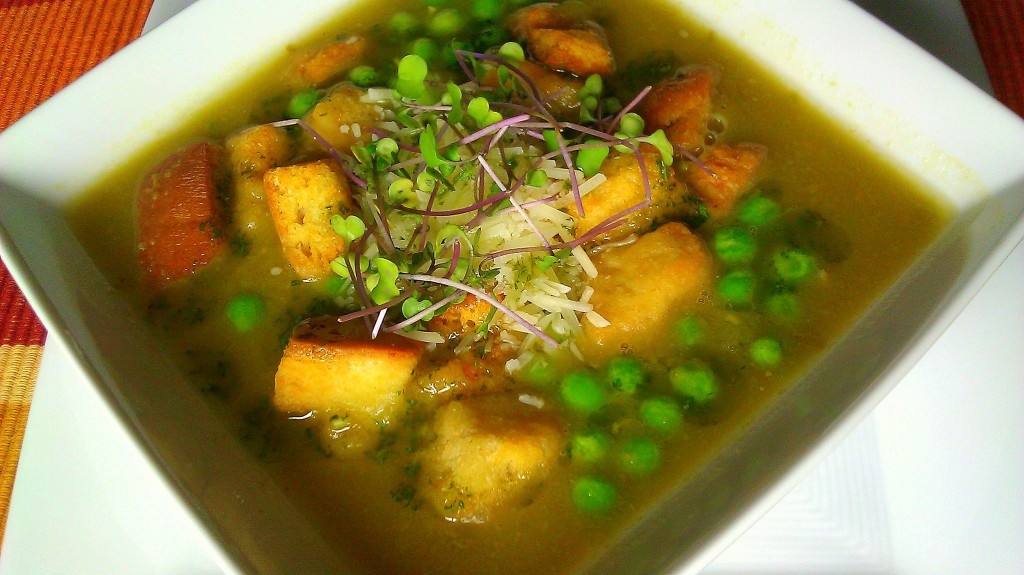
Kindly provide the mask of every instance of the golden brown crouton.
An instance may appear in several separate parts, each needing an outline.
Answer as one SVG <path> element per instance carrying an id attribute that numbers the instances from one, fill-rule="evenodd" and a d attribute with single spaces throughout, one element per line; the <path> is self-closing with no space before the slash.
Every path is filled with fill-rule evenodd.
<path id="1" fill-rule="evenodd" d="M 295 66 L 295 75 L 300 85 L 321 86 L 338 79 L 344 74 L 362 63 L 368 47 L 368 40 L 361 36 L 350 36 L 301 57 Z"/>
<path id="2" fill-rule="evenodd" d="M 370 140 L 370 130 L 384 118 L 383 111 L 377 104 L 362 101 L 367 91 L 348 83 L 341 83 L 332 88 L 304 117 L 305 121 L 332 146 L 342 152 L 349 153 L 353 145 L 362 145 Z M 319 148 L 318 144 L 308 142 L 313 149 Z"/>
<path id="3" fill-rule="evenodd" d="M 427 322 L 428 329 L 439 333 L 447 338 L 453 335 L 463 335 L 483 325 L 491 313 L 492 307 L 490 303 L 471 294 L 466 294 L 465 298 L 460 302 L 451 305 L 442 313 L 436 316 Z"/>
<path id="4" fill-rule="evenodd" d="M 264 176 L 264 185 L 271 216 L 287 260 L 298 275 L 304 278 L 319 278 L 331 273 L 330 262 L 341 254 L 345 246 L 344 239 L 331 228 L 330 219 L 335 214 L 346 215 L 351 214 L 355 208 L 348 182 L 329 162 L 322 160 L 304 164 L 269 169 Z"/>
<path id="5" fill-rule="evenodd" d="M 712 108 L 712 96 L 715 84 L 715 75 L 709 68 L 696 68 L 683 78 L 666 81 L 656 85 L 638 107 L 638 111 L 645 121 L 648 133 L 663 128 L 669 141 L 675 146 L 692 151 L 704 145 Z"/>
<path id="6" fill-rule="evenodd" d="M 517 68 L 530 78 L 536 88 L 539 95 L 556 118 L 563 119 L 573 119 L 578 118 L 577 110 L 580 106 L 579 93 L 585 83 L 581 79 L 555 71 L 531 61 L 527 60 L 518 64 Z M 482 80 L 482 85 L 488 87 L 496 87 L 498 83 L 498 75 L 496 70 L 489 70 Z M 516 101 L 521 102 L 531 101 L 527 93 L 528 88 L 522 87 L 516 89 Z"/>
<path id="7" fill-rule="evenodd" d="M 711 173 L 697 166 L 691 166 L 687 174 L 686 178 L 696 194 L 705 202 L 712 217 L 719 217 L 729 212 L 741 196 L 753 188 L 757 174 L 767 157 L 767 147 L 758 144 L 745 143 L 736 145 L 715 145 L 699 158 L 704 165 Z"/>
<path id="8" fill-rule="evenodd" d="M 229 136 L 225 142 L 228 155 L 228 162 L 234 183 L 231 206 L 233 224 L 237 229 L 255 231 L 262 227 L 272 225 L 269 215 L 264 191 L 263 178 L 266 170 L 282 165 L 288 161 L 291 152 L 287 135 L 283 130 L 266 125 L 247 128 Z"/>
<path id="9" fill-rule="evenodd" d="M 529 50 L 537 61 L 552 69 L 571 73 L 584 78 L 593 74 L 608 76 L 614 71 L 614 59 L 605 39 L 601 33 L 594 29 L 570 29 L 566 30 L 546 28 L 531 29 L 527 35 Z"/>
<path id="10" fill-rule="evenodd" d="M 542 28 L 555 29 L 564 29 L 573 27 L 575 20 L 556 3 L 538 3 L 520 9 L 510 15 L 507 24 L 514 37 L 521 41 L 526 40 L 529 31 Z"/>
<path id="11" fill-rule="evenodd" d="M 506 506 L 523 504 L 540 482 L 544 480 L 558 460 L 563 441 L 561 429 L 543 414 L 517 402 L 513 396 L 485 396 L 466 400 L 450 402 L 438 411 L 433 422 L 433 428 L 436 438 L 423 456 L 420 492 L 434 509 L 449 520 L 470 523 L 481 523 L 490 519 Z"/>
<path id="12" fill-rule="evenodd" d="M 663 332 L 662 327 L 680 310 L 696 305 L 702 298 L 712 276 L 712 261 L 700 239 L 681 223 L 670 222 L 639 238 L 635 243 L 600 253 L 593 260 L 600 274 L 589 285 L 595 290 L 590 300 L 596 312 L 611 324 L 605 327 L 597 327 L 589 321 L 584 321 L 584 344 L 589 357 L 596 360 L 629 348 L 635 351 L 644 348 L 649 339 Z"/>
<path id="13" fill-rule="evenodd" d="M 615 154 L 605 161 L 600 170 L 608 179 L 582 198 L 584 217 L 577 220 L 576 236 L 580 237 L 609 218 L 644 201 L 646 194 L 640 164 L 634 154 Z M 599 237 L 599 241 L 620 239 L 632 233 L 645 232 L 658 222 L 677 212 L 681 205 L 683 190 L 678 184 L 672 169 L 664 166 L 657 152 L 645 149 L 641 153 L 652 193 L 652 201 L 650 205 L 628 215 L 625 222 Z M 579 215 L 573 202 L 566 210 L 574 216 Z"/>
<path id="14" fill-rule="evenodd" d="M 145 176 L 136 196 L 136 217 L 138 233 L 137 251 L 144 282 L 151 287 L 162 287 L 188 276 L 214 259 L 224 248 L 222 213 L 218 203 L 216 183 L 222 149 L 210 142 L 200 142 L 171 154 Z"/>
<path id="15" fill-rule="evenodd" d="M 372 340 L 361 321 L 341 323 L 332 317 L 310 319 L 297 327 L 286 347 L 276 373 L 273 402 L 276 409 L 289 414 L 302 414 L 316 412 L 320 415 L 333 414 L 345 419 L 350 443 L 366 445 L 379 425 L 395 421 L 403 412 L 397 409 L 424 348 L 423 344 L 385 331 Z"/>

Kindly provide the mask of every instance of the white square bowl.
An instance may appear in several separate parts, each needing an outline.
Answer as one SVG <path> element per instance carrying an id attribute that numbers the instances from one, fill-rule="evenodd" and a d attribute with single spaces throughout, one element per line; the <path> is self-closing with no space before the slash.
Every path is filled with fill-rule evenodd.
<path id="1" fill-rule="evenodd" d="M 586 572 L 601 573 L 695 572 L 744 529 L 889 391 L 945 328 L 1024 233 L 1024 123 L 960 77 L 850 3 L 838 0 L 678 0 L 686 9 L 780 75 L 852 131 L 930 187 L 957 211 L 946 232 L 812 369 L 769 409 L 748 432 L 622 537 Z M 140 147 L 174 129 L 179 116 L 251 73 L 289 42 L 298 39 L 348 2 L 341 0 L 310 0 L 300 9 L 271 0 L 203 0 L 116 55 L 0 135 L 0 252 L 53 337 L 61 338 L 187 507 L 221 545 L 229 570 L 256 573 L 345 573 L 351 569 L 344 557 L 325 547 L 253 461 L 249 460 L 191 386 L 184 385 L 129 306 L 119 299 L 74 240 L 61 213 L 67 202 Z M 809 413 L 799 408 L 810 401 L 819 408 Z"/>

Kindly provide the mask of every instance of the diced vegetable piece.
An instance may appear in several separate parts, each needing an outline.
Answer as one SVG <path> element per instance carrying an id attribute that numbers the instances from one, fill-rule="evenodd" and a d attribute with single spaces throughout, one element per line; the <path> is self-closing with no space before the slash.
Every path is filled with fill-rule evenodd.
<path id="1" fill-rule="evenodd" d="M 525 40 L 529 31 L 543 28 L 552 29 L 571 28 L 574 23 L 571 17 L 567 14 L 556 3 L 538 3 L 518 10 L 510 16 L 507 23 L 514 36 L 520 40 Z"/>
<path id="2" fill-rule="evenodd" d="M 335 317 L 326 317 L 308 320 L 297 327 L 285 348 L 275 376 L 273 404 L 280 411 L 291 414 L 305 414 L 311 412 L 344 414 L 357 430 L 351 434 L 359 439 L 356 443 L 366 446 L 373 441 L 379 422 L 397 420 L 402 414 L 401 399 L 424 349 L 423 344 L 389 333 L 383 333 L 373 340 L 362 322 L 339 323 Z"/>
<path id="3" fill-rule="evenodd" d="M 449 402 L 437 412 L 432 426 L 436 438 L 423 455 L 420 492 L 436 511 L 451 521 L 477 523 L 490 519 L 505 507 L 526 504 L 535 487 L 546 478 L 559 458 L 564 439 L 560 428 L 541 413 L 516 409 L 500 396 L 485 396 Z"/>
<path id="4" fill-rule="evenodd" d="M 567 74 L 560 73 L 533 62 L 526 60 L 515 66 L 529 77 L 538 91 L 540 96 L 546 103 L 556 118 L 567 119 L 578 117 L 578 110 L 580 106 L 579 92 L 583 86 L 583 81 Z M 499 76 L 496 71 L 491 70 L 481 79 L 481 84 L 486 87 L 497 87 Z M 526 88 L 516 90 L 515 102 L 523 103 L 529 101 L 529 94 Z"/>
<path id="5" fill-rule="evenodd" d="M 356 209 L 347 180 L 328 162 L 322 160 L 309 163 L 271 169 L 265 174 L 264 184 L 272 219 L 286 257 L 293 269 L 301 278 L 320 278 L 331 274 L 331 261 L 340 255 L 345 245 L 345 240 L 331 228 L 331 217 L 336 214 L 348 215 Z"/>
<path id="6" fill-rule="evenodd" d="M 731 211 L 741 196 L 754 187 L 759 170 L 767 158 L 767 150 L 763 145 L 747 143 L 735 145 L 717 145 L 710 148 L 700 159 L 710 173 L 696 166 L 691 166 L 686 178 L 697 194 L 704 200 L 712 217 L 719 217 Z"/>
<path id="7" fill-rule="evenodd" d="M 145 176 L 136 197 L 136 209 L 138 232 L 137 252 L 144 282 L 151 287 L 159 288 L 191 275 L 214 259 L 223 251 L 225 244 L 222 226 L 223 217 L 218 204 L 216 183 L 218 176 L 221 148 L 209 142 L 200 142 L 171 154 Z"/>

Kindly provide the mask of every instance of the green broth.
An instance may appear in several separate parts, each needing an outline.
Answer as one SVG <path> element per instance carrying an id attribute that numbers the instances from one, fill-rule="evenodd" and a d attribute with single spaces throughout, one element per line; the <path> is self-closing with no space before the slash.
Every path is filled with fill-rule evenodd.
<path id="1" fill-rule="evenodd" d="M 365 455 L 343 455 L 344 447 L 328 441 L 308 423 L 275 412 L 270 403 L 276 368 L 293 325 L 305 317 L 341 311 L 334 302 L 331 282 L 297 282 L 273 234 L 250 237 L 227 256 L 154 297 L 141 287 L 136 269 L 123 263 L 135 260 L 131 200 L 141 175 L 160 158 L 189 141 L 204 137 L 221 138 L 241 126 L 279 118 L 289 96 L 278 72 L 290 56 L 269 63 L 258 76 L 201 110 L 176 133 L 132 159 L 69 209 L 73 227 L 108 279 L 143 308 L 156 333 L 246 446 L 323 535 L 377 573 L 546 573 L 571 571 L 634 520 L 665 491 L 694 472 L 782 392 L 937 235 L 949 217 L 946 209 L 898 170 L 731 47 L 668 4 L 652 0 L 631 3 L 592 0 L 592 14 L 605 27 L 620 66 L 651 52 L 671 51 L 684 63 L 712 64 L 722 72 L 716 106 L 727 119 L 723 140 L 765 143 L 771 156 L 758 188 L 780 205 L 790 225 L 757 232 L 758 256 L 747 268 L 766 269 L 776 248 L 789 244 L 802 214 L 815 214 L 840 234 L 841 262 L 820 262 L 817 279 L 795 288 L 801 309 L 797 318 L 773 319 L 762 312 L 773 288 L 762 284 L 750 309 L 723 305 L 715 296 L 688 314 L 701 329 L 699 341 L 686 343 L 686 325 L 660 338 L 642 362 L 651 375 L 643 392 L 634 397 L 611 391 L 609 402 L 594 418 L 563 412 L 563 423 L 572 431 L 626 429 L 612 449 L 618 454 L 627 438 L 650 436 L 637 414 L 643 398 L 679 397 L 668 374 L 671 368 L 693 358 L 713 367 L 721 388 L 709 405 L 683 402 L 681 428 L 657 436 L 661 451 L 657 472 L 641 476 L 621 470 L 613 457 L 589 466 L 563 457 L 529 505 L 508 510 L 482 525 L 444 522 L 406 491 L 422 422 L 429 418 L 432 403 L 426 394 L 408 393 L 408 416 Z M 591 474 L 607 478 L 618 488 L 618 503 L 610 514 L 589 515 L 576 510 L 570 490 L 574 479 Z M 372 2 L 362 2 L 309 40 L 312 45 L 325 43 L 338 33 L 364 32 L 379 37 L 389 15 Z M 260 328 L 240 334 L 234 330 L 224 308 L 238 293 L 259 293 L 267 307 Z M 782 343 L 783 361 L 777 366 L 757 367 L 748 356 L 751 343 L 764 336 Z M 405 53 L 405 43 L 384 43 L 372 62 L 380 68 Z M 557 382 L 520 388 L 559 406 Z M 700 236 L 709 244 L 717 230 L 737 223 L 729 219 L 700 228 Z M 715 260 L 716 279 L 742 267 Z M 557 374 L 579 367 L 572 359 L 553 365 Z M 419 10 L 417 1 L 391 3 L 398 9 Z"/>

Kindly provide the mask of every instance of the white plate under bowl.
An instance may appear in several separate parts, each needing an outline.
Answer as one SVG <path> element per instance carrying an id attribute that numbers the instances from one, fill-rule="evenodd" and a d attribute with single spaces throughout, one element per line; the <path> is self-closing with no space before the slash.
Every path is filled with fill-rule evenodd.
<path id="1" fill-rule="evenodd" d="M 728 481 L 735 493 L 731 500 L 709 503 L 695 497 L 693 488 L 676 491 L 668 504 L 594 566 L 592 573 L 651 572 L 677 567 L 684 573 L 696 572 L 760 515 L 882 398 L 933 342 L 1024 233 L 1024 169 L 1018 157 L 1024 146 L 1024 127 L 1019 119 L 919 49 L 842 0 L 758 1 L 692 0 L 686 5 L 723 34 L 763 60 L 864 139 L 894 154 L 894 160 L 939 191 L 960 213 L 941 240 L 790 393 L 772 407 L 744 439 L 695 479 L 695 487 Z M 229 573 L 345 572 L 346 560 L 324 547 L 255 464 L 242 455 L 196 393 L 181 383 L 135 317 L 89 264 L 61 218 L 61 206 L 127 154 L 173 126 L 173 117 L 247 74 L 253 64 L 312 27 L 344 1 L 310 0 L 302 12 L 269 0 L 203 0 L 114 57 L 0 135 L 0 251 L 54 338 L 59 338 L 156 468 L 191 520 L 201 524 Z M 793 405 L 812 397 L 826 407 L 811 417 L 794 418 Z M 767 455 L 769 461 L 757 476 L 744 473 L 743 461 Z M 681 522 L 675 508 L 686 508 L 692 521 Z M 205 58 L 181 58 L 191 50 Z"/>

